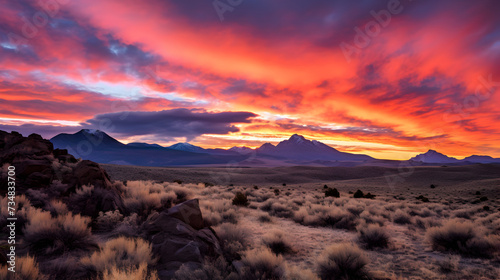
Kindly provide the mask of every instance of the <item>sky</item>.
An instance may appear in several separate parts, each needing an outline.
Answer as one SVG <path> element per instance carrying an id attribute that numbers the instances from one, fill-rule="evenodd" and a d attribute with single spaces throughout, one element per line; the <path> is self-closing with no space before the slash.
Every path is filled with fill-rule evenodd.
<path id="1" fill-rule="evenodd" d="M 18 131 L 24 134 L 37 133 L 48 139 L 60 133 L 74 133 L 83 128 L 99 129 L 124 142 L 144 142 L 168 145 L 186 141 L 207 148 L 241 146 L 257 147 L 266 142 L 277 143 L 296 133 L 321 141 L 341 151 L 367 154 L 377 158 L 406 159 L 431 149 L 460 158 L 474 154 L 500 157 L 500 16 L 500 2 L 493 0 L 466 1 L 394 0 L 383 1 L 281 0 L 201 0 L 185 1 L 77 0 L 16 1 L 0 0 L 0 130 Z"/>

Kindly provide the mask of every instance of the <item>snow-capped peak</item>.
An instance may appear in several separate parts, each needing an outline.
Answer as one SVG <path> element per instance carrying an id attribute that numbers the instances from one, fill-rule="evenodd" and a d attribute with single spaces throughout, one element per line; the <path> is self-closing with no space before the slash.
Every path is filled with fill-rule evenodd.
<path id="1" fill-rule="evenodd" d="M 101 131 L 97 129 L 82 129 L 82 131 L 88 134 L 94 135 L 98 135 L 102 134 L 102 131 Z"/>

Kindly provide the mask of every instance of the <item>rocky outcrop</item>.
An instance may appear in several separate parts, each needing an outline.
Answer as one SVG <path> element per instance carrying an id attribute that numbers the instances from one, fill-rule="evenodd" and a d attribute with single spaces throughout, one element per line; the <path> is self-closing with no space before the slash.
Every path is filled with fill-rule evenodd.
<path id="1" fill-rule="evenodd" d="M 218 239 L 212 229 L 203 226 L 203 218 L 199 207 L 198 200 L 194 199 L 182 203 L 160 213 L 152 214 L 142 226 L 144 237 L 151 242 L 155 255 L 159 257 L 157 268 L 160 279 L 171 279 L 180 266 L 185 264 L 194 269 L 201 267 L 205 257 L 211 257 L 216 258 L 222 255 L 221 247 Z"/>
<path id="2" fill-rule="evenodd" d="M 50 141 L 42 139 L 40 135 L 32 134 L 28 137 L 24 137 L 20 134 L 16 132 L 8 133 L 4 131 L 0 131 L 0 165 L 8 164 L 16 167 L 16 178 L 19 186 L 30 188 L 48 187 L 54 174 L 52 167 L 52 162 L 54 158 L 52 153 L 53 149 L 53 145 Z M 2 180 L 2 191 L 6 191 L 6 180 Z"/>
<path id="3" fill-rule="evenodd" d="M 124 216 L 130 215 L 124 205 L 120 183 L 112 181 L 106 171 L 94 162 L 86 160 L 77 160 L 65 150 L 54 149 L 51 143 L 35 134 L 25 137 L 16 132 L 8 133 L 0 130 L 0 167 L 6 171 L 6 164 L 16 166 L 16 189 L 17 195 L 25 194 L 35 208 L 46 208 L 50 199 L 57 199 L 65 203 L 69 210 L 74 213 L 92 217 L 94 223 L 99 213 L 117 210 Z M 169 209 L 151 214 L 142 225 L 138 225 L 141 230 L 133 233 L 134 237 L 141 237 L 151 242 L 154 254 L 158 261 L 156 268 L 160 279 L 171 279 L 180 266 L 185 264 L 192 268 L 200 268 L 206 257 L 216 258 L 222 256 L 221 246 L 215 233 L 210 227 L 205 227 L 198 200 L 194 199 L 177 205 Z M 1 178 L 0 194 L 4 194 L 7 190 L 6 178 Z M 5 172 L 0 172 L 1 176 L 5 176 Z M 0 253 L 0 262 L 3 261 Z M 139 220 L 144 221 L 141 216 Z"/>
<path id="4" fill-rule="evenodd" d="M 108 188 L 112 186 L 109 176 L 105 170 L 101 168 L 99 164 L 88 160 L 82 160 L 75 166 L 72 173 L 63 179 L 63 183 L 67 184 L 73 187 L 79 187 L 85 185 L 92 185 L 96 187 Z"/>
<path id="5" fill-rule="evenodd" d="M 69 207 L 73 212 L 93 217 L 97 216 L 100 211 L 110 211 L 119 210 L 123 213 L 126 213 L 120 193 L 113 185 L 107 172 L 94 162 L 86 160 L 77 160 L 64 149 L 54 149 L 52 143 L 36 134 L 31 134 L 27 138 L 16 132 L 8 133 L 0 130 L 0 166 L 11 165 L 15 167 L 16 175 L 16 189 L 20 194 L 30 189 L 37 189 L 55 195 L 50 188 L 55 179 L 66 185 L 65 192 L 58 194 L 70 200 Z M 94 187 L 93 191 L 83 195 L 75 195 L 77 189 L 85 185 Z M 1 179 L 0 186 L 0 193 L 5 193 L 7 189 L 7 180 Z M 4 171 L 0 176 L 5 176 Z"/>

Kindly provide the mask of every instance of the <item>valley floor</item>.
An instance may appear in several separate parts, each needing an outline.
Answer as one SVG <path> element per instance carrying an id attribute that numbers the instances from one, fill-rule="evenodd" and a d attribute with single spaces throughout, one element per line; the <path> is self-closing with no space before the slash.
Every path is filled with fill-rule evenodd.
<path id="1" fill-rule="evenodd" d="M 205 221 L 212 225 L 222 240 L 227 254 L 238 264 L 240 258 L 248 263 L 249 253 L 279 244 L 275 257 L 282 258 L 283 266 L 289 279 L 325 278 L 320 264 L 327 254 L 330 246 L 342 244 L 362 249 L 361 254 L 367 261 L 363 269 L 372 277 L 378 279 L 495 279 L 500 273 L 500 174 L 500 165 L 478 165 L 455 167 L 419 167 L 409 172 L 399 173 L 397 169 L 374 167 L 331 168 L 299 167 L 269 168 L 158 168 L 103 165 L 114 180 L 149 180 L 135 183 L 145 186 L 159 182 L 176 180 L 181 188 L 188 188 L 189 198 L 199 198 Z M 456 249 L 452 248 L 453 234 L 469 233 L 469 239 Z M 245 194 L 249 202 L 248 207 L 231 205 L 236 192 Z M 357 189 L 376 195 L 374 199 L 362 198 L 352 198 Z M 371 247 L 371 243 L 380 239 L 377 234 L 387 237 L 387 245 Z M 336 188 L 341 197 L 325 197 L 326 188 Z M 196 185 L 189 183 L 206 182 Z"/>

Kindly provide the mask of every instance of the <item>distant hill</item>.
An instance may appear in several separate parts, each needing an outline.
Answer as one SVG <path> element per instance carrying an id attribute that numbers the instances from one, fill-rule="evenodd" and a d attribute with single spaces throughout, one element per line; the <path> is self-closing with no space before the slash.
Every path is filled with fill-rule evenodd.
<path id="1" fill-rule="evenodd" d="M 146 148 L 159 149 L 163 149 L 166 148 L 162 146 L 157 144 L 142 143 L 136 142 L 132 142 L 134 143 L 128 143 L 127 146 L 133 147 Z"/>
<path id="2" fill-rule="evenodd" d="M 492 158 L 491 156 L 477 155 L 473 155 L 463 159 L 462 161 L 465 161 L 477 163 L 500 163 L 500 158 Z"/>

